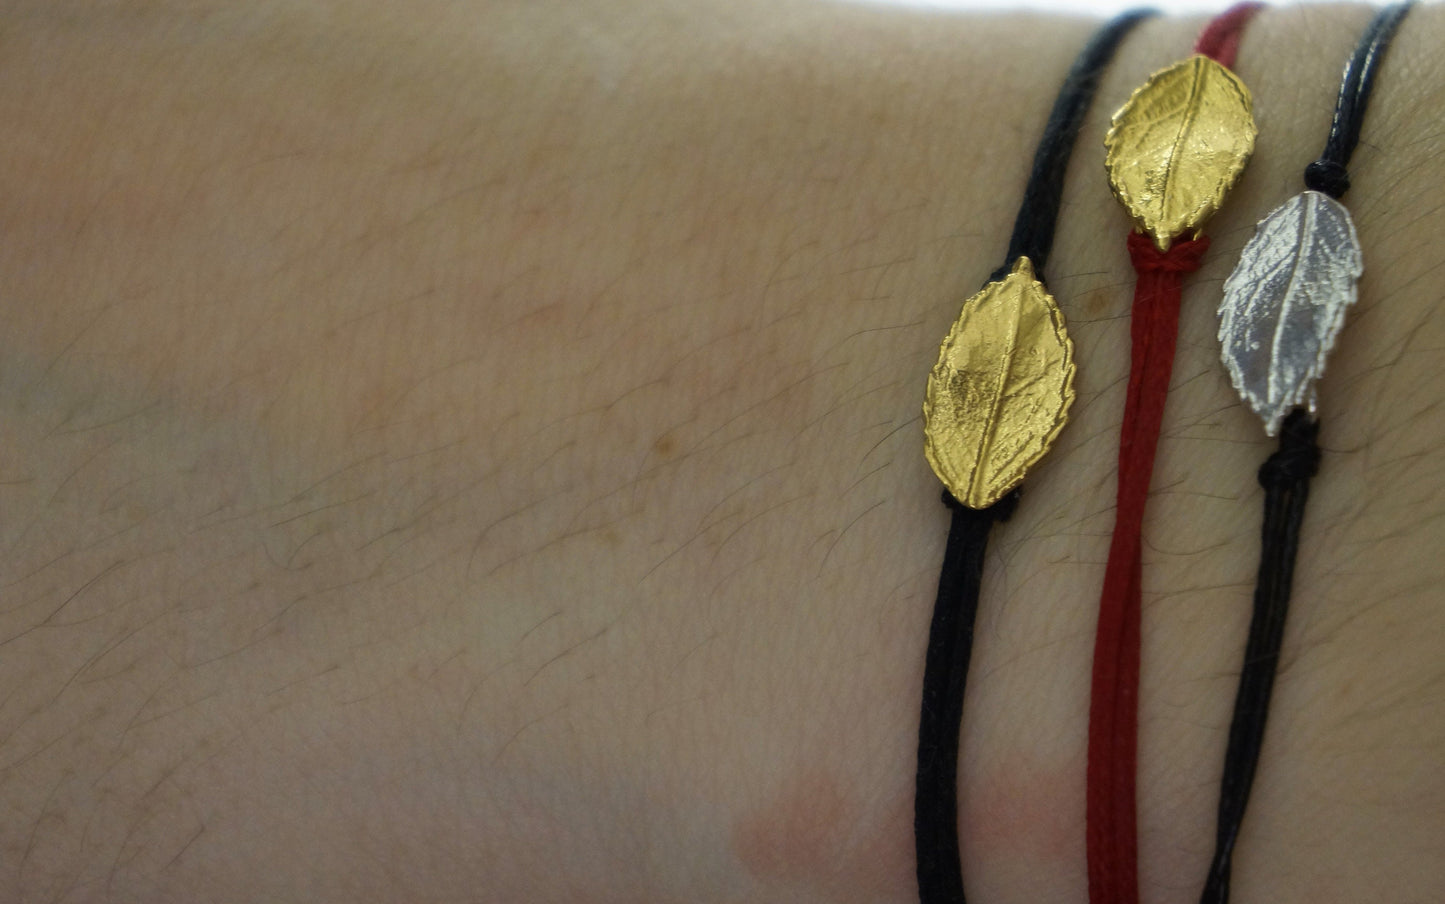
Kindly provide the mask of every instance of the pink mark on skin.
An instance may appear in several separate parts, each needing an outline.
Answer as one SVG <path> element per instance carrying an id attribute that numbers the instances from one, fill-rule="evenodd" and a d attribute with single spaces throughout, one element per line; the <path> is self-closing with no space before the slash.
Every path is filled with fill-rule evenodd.
<path id="1" fill-rule="evenodd" d="M 770 802 L 742 818 L 733 829 L 732 844 L 735 855 L 753 876 L 768 886 L 806 887 L 829 901 L 852 902 L 905 899 L 914 892 L 911 793 L 895 795 L 893 801 L 881 809 L 864 803 L 865 789 L 852 789 L 826 770 L 808 766 L 797 771 L 795 781 L 785 786 Z"/>
<path id="2" fill-rule="evenodd" d="M 961 841 L 967 862 L 990 865 L 1008 872 L 1038 875 L 1082 875 L 1085 868 L 1083 764 L 1066 762 L 1060 767 L 1042 765 L 1027 756 L 1015 756 L 987 772 L 980 782 L 969 782 L 961 791 Z"/>

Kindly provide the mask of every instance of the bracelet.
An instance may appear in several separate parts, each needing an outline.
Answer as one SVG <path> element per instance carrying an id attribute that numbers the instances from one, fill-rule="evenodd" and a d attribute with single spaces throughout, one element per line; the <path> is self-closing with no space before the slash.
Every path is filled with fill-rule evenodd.
<path id="1" fill-rule="evenodd" d="M 1141 529 L 1174 354 L 1182 275 L 1199 267 L 1209 239 L 1197 233 L 1241 173 L 1253 149 L 1255 134 L 1250 93 L 1230 70 L 1243 30 L 1261 4 L 1244 2 L 1219 15 L 1202 32 L 1191 57 L 1152 75 L 1114 116 L 1106 138 L 1106 166 L 1113 191 L 1141 229 L 1128 235 L 1128 249 L 1138 277 L 1131 312 L 1131 364 L 1120 440 L 1116 518 L 1101 596 L 1092 673 L 1086 792 L 1089 895 L 1092 904 L 1135 904 L 1138 900 L 1136 799 L 1137 709 L 1140 657 Z"/>
<path id="2" fill-rule="evenodd" d="M 1357 294 L 1356 283 L 1364 268 L 1359 243 L 1348 210 L 1336 200 L 1350 187 L 1346 168 L 1358 139 L 1376 72 L 1394 34 L 1413 1 L 1382 8 L 1370 21 L 1345 68 L 1328 141 L 1322 156 L 1304 170 L 1307 189 L 1264 217 L 1224 286 L 1219 333 L 1225 365 L 1243 401 L 1261 417 L 1268 435 L 1280 434 L 1279 447 L 1259 469 L 1258 478 L 1265 491 L 1261 551 L 1251 621 L 1229 733 L 1220 788 L 1216 844 L 1201 899 L 1204 904 L 1225 904 L 1229 897 L 1231 860 L 1258 763 L 1289 603 L 1294 566 L 1310 483 L 1320 461 L 1314 385 Z"/>
<path id="3" fill-rule="evenodd" d="M 941 347 L 939 359 L 930 374 L 924 406 L 925 456 L 946 488 L 942 499 L 953 512 L 926 651 L 918 743 L 914 819 L 919 894 L 922 904 L 964 902 L 957 824 L 957 764 L 963 700 L 988 535 L 993 522 L 1006 520 L 1013 511 L 1025 472 L 1045 454 L 1063 427 L 1073 398 L 1073 351 L 1060 310 L 1044 285 L 1043 268 L 1053 242 L 1065 168 L 1103 71 L 1126 34 L 1153 11 L 1135 11 L 1121 15 L 1100 29 L 1076 59 L 1059 93 L 1038 146 L 1005 261 L 979 293 L 968 299 Z"/>

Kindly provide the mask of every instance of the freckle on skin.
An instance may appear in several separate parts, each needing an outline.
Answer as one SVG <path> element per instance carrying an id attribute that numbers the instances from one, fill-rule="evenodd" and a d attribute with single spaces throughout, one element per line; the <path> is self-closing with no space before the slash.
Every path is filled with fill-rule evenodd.
<path id="1" fill-rule="evenodd" d="M 1090 292 L 1081 299 L 1078 308 L 1081 319 L 1092 320 L 1104 319 L 1109 316 L 1114 307 L 1116 292 L 1107 288 L 1103 288 Z"/>

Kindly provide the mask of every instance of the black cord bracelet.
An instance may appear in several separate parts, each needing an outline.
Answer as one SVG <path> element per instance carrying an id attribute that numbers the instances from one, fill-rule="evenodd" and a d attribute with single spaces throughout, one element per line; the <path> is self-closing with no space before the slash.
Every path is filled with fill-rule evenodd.
<path id="1" fill-rule="evenodd" d="M 1128 31 L 1154 12 L 1143 9 L 1122 14 L 1102 27 L 1081 52 L 1062 86 L 1037 149 L 1005 261 L 979 294 L 970 299 L 944 346 L 931 378 L 925 414 L 929 459 L 947 487 L 942 496 L 953 514 L 926 653 L 918 743 L 914 824 L 920 901 L 924 904 L 961 904 L 964 900 L 957 823 L 957 765 L 964 694 L 988 536 L 993 522 L 1007 520 L 1018 501 L 1017 484 L 1061 429 L 1072 397 L 1072 347 L 1063 333 L 1062 319 L 1043 287 L 1042 270 L 1052 246 L 1068 160 L 1104 69 Z M 974 331 L 962 329 L 972 314 L 992 318 L 995 310 L 1011 305 L 1013 318 L 1052 322 L 1054 343 L 1041 357 L 1051 363 L 1050 379 L 1059 389 L 1040 433 L 1019 441 L 1029 451 L 1022 464 L 1003 474 L 986 473 L 978 461 L 985 449 L 969 446 L 961 467 L 950 458 L 959 441 L 952 416 L 962 411 L 967 418 L 986 408 L 997 417 L 1008 402 L 980 405 L 967 387 L 973 375 L 966 368 L 996 369 L 1008 376 L 1014 346 L 1009 345 L 1003 362 L 983 361 L 960 347 Z M 980 430 L 982 447 L 987 447 L 999 424 L 985 420 Z"/>
<path id="2" fill-rule="evenodd" d="M 1279 207 L 1263 221 L 1225 285 L 1220 331 L 1225 362 L 1244 400 L 1264 418 L 1268 433 L 1280 432 L 1279 446 L 1260 469 L 1258 478 L 1265 491 L 1260 558 L 1250 628 L 1229 732 L 1220 789 L 1215 849 L 1201 897 L 1202 904 L 1225 904 L 1229 898 L 1232 859 L 1263 744 L 1268 709 L 1281 648 L 1309 484 L 1320 463 L 1313 385 L 1356 294 L 1355 282 L 1363 269 L 1358 243 L 1348 211 L 1336 201 L 1350 186 L 1346 167 L 1358 141 L 1376 73 L 1398 25 L 1414 4 L 1407 2 L 1383 8 L 1373 17 L 1346 66 L 1328 141 L 1321 157 L 1306 168 L 1303 179 L 1310 190 Z"/>

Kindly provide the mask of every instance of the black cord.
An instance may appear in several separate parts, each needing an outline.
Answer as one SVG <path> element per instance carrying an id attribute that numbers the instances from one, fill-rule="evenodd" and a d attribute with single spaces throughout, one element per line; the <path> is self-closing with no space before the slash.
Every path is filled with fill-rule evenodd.
<path id="1" fill-rule="evenodd" d="M 1021 255 L 1029 257 L 1036 275 L 1042 282 L 1045 264 L 1052 247 L 1067 166 L 1078 134 L 1104 71 L 1125 36 L 1143 20 L 1157 14 L 1154 9 L 1139 9 L 1123 13 L 1102 27 L 1079 54 L 1060 89 L 1035 154 L 1029 178 L 1013 229 L 1005 262 L 990 278 L 992 282 L 1006 276 Z"/>
<path id="2" fill-rule="evenodd" d="M 1278 449 L 1260 469 L 1259 479 L 1266 492 L 1259 566 L 1253 612 L 1229 734 L 1220 789 L 1216 845 L 1201 899 L 1202 904 L 1225 904 L 1229 899 L 1232 859 L 1262 749 L 1269 704 L 1281 648 L 1309 482 L 1319 464 L 1318 423 L 1303 409 L 1296 409 L 1284 420 Z M 1345 69 L 1329 137 L 1321 157 L 1306 168 L 1304 178 L 1308 187 L 1339 199 L 1349 187 L 1347 166 L 1358 140 L 1377 70 L 1393 36 L 1414 2 L 1404 2 L 1383 8 L 1371 19 Z"/>
<path id="3" fill-rule="evenodd" d="M 1219 801 L 1216 847 L 1201 900 L 1203 904 L 1224 904 L 1228 901 L 1232 855 L 1250 793 L 1264 737 L 1266 719 L 1284 631 L 1301 528 L 1311 477 L 1317 472 L 1320 456 L 1317 440 L 1319 425 L 1302 409 L 1294 409 L 1283 423 L 1278 448 L 1260 468 L 1258 478 L 1266 493 L 1262 531 L 1262 543 L 1253 614 L 1229 734 Z"/>
<path id="4" fill-rule="evenodd" d="M 1017 503 L 1018 491 L 1012 492 L 989 509 L 977 510 L 966 507 L 945 490 L 944 501 L 953 511 L 926 655 L 919 734 L 915 797 L 915 834 L 920 902 L 964 902 L 957 824 L 956 778 L 962 710 L 987 541 L 992 523 L 1007 520 Z"/>
<path id="5" fill-rule="evenodd" d="M 964 904 L 957 825 L 957 767 L 964 692 L 969 664 L 985 554 L 991 524 L 1008 519 L 1017 503 L 1019 491 L 1015 490 L 989 508 L 978 511 L 965 506 L 945 490 L 943 497 L 953 514 L 931 625 L 924 672 L 915 793 L 915 836 L 919 893 L 921 904 Z M 1067 164 L 1080 129 L 1103 72 L 1124 36 L 1153 11 L 1137 9 L 1114 18 L 1097 32 L 1076 59 L 1058 95 L 1038 147 L 1011 238 L 1006 262 L 989 280 L 1003 279 L 1021 256 L 1029 256 L 1039 280 L 1052 245 Z"/>
<path id="6" fill-rule="evenodd" d="M 1320 157 L 1306 168 L 1304 179 L 1308 188 L 1325 193 L 1338 200 L 1350 187 L 1347 166 L 1358 142 L 1366 108 L 1369 101 L 1376 72 L 1401 21 L 1414 5 L 1413 0 L 1384 7 L 1375 15 L 1362 35 L 1351 58 L 1346 65 L 1328 140 Z"/>

